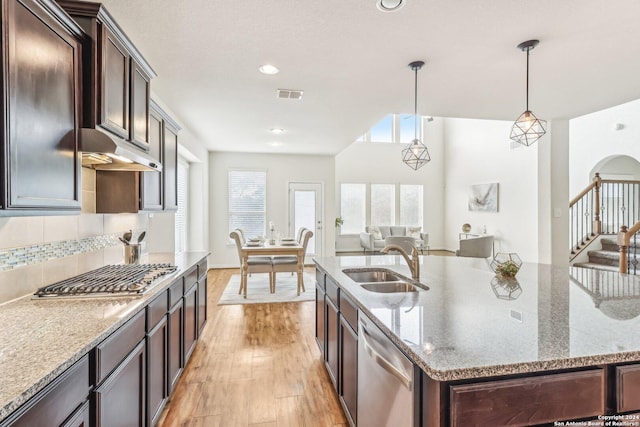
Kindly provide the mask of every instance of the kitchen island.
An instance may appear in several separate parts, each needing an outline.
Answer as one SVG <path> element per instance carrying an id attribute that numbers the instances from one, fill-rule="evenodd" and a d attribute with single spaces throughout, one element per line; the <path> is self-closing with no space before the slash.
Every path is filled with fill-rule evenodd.
<path id="1" fill-rule="evenodd" d="M 640 410 L 640 281 L 636 277 L 601 271 L 525 263 L 517 275 L 517 281 L 498 281 L 485 259 L 421 256 L 420 283 L 429 288 L 418 292 L 380 293 L 367 290 L 350 278 L 343 270 L 354 269 L 387 269 L 409 278 L 412 274 L 401 256 L 316 257 L 317 267 L 326 277 L 328 291 L 330 282 L 337 285 L 340 293 L 353 303 L 359 313 L 368 316 L 415 365 L 422 374 L 419 393 L 422 404 L 416 425 L 428 426 L 459 425 L 524 425 L 594 418 Z M 332 347 L 324 348 L 326 360 L 331 358 Z M 629 425 L 640 425 L 638 419 L 631 419 Z M 328 336 L 331 330 L 320 332 Z"/>
<path id="2" fill-rule="evenodd" d="M 0 409 L 0 425 L 4 425 L 33 400 L 42 390 L 55 385 L 63 375 L 74 369 L 78 372 L 90 372 L 88 381 L 84 379 L 75 384 L 79 394 L 86 397 L 100 375 L 104 377 L 113 371 L 109 357 L 113 359 L 113 365 L 119 362 L 113 355 L 128 355 L 128 349 L 121 346 L 127 339 L 135 337 L 137 341 L 131 344 L 141 348 L 141 367 L 146 366 L 144 344 L 140 344 L 140 334 L 151 337 L 150 326 L 156 325 L 148 320 L 145 330 L 145 308 L 152 307 L 155 312 L 150 311 L 148 319 L 165 318 L 171 298 L 179 302 L 180 314 L 176 331 L 181 338 L 190 334 L 185 325 L 201 326 L 206 318 L 205 306 L 201 306 L 199 322 L 195 324 L 198 300 L 189 296 L 187 288 L 192 289 L 193 295 L 206 297 L 206 252 L 192 252 L 183 254 L 163 253 L 144 255 L 141 263 L 168 263 L 176 265 L 176 271 L 155 281 L 153 287 L 138 297 L 58 298 L 38 300 L 28 296 L 0 305 Z M 140 414 L 146 417 L 144 395 Z M 44 406 L 50 408 L 58 405 L 49 403 L 43 398 Z M 143 385 L 147 376 L 151 373 L 140 373 Z M 183 363 L 188 355 L 181 354 L 178 362 Z M 179 350 L 186 345 L 184 341 L 176 346 Z M 172 337 L 165 336 L 165 342 Z M 105 342 L 111 345 L 102 347 Z M 116 335 L 122 329 L 122 335 Z"/>

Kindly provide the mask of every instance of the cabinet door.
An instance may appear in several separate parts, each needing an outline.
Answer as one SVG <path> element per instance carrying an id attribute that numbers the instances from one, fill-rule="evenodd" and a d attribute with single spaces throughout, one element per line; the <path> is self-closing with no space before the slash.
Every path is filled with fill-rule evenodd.
<path id="1" fill-rule="evenodd" d="M 168 394 L 171 394 L 181 374 L 184 365 L 182 348 L 183 344 L 183 304 L 181 300 L 173 306 L 169 313 L 168 322 Z"/>
<path id="2" fill-rule="evenodd" d="M 195 346 L 197 337 L 197 308 L 198 304 L 197 285 L 193 285 L 184 295 L 184 362 L 185 366 Z"/>
<path id="3" fill-rule="evenodd" d="M 90 420 L 90 411 L 89 402 L 87 401 L 79 408 L 75 412 L 61 427 L 88 427 L 91 425 Z"/>
<path id="4" fill-rule="evenodd" d="M 129 139 L 129 87 L 130 65 L 130 56 L 127 50 L 114 34 L 103 26 L 101 41 L 101 71 L 102 97 L 99 125 L 124 139 Z"/>
<path id="5" fill-rule="evenodd" d="M 317 343 L 319 347 L 321 353 L 323 357 L 326 355 L 325 348 L 325 294 L 323 290 L 317 284 L 316 289 L 316 317 L 315 334 Z"/>
<path id="6" fill-rule="evenodd" d="M 198 336 L 200 336 L 205 325 L 207 320 L 207 280 L 206 276 L 199 278 L 198 287 L 198 308 L 197 312 L 198 326 Z"/>
<path id="7" fill-rule="evenodd" d="M 329 298 L 325 298 L 326 320 L 326 331 L 327 335 L 326 346 L 326 357 L 325 355 L 326 364 L 330 377 L 336 390 L 338 390 L 339 357 L 338 349 L 339 341 L 339 315 L 338 310 L 330 300 Z"/>
<path id="8" fill-rule="evenodd" d="M 3 193 L 2 208 L 33 209 L 80 210 L 80 165 L 78 131 L 80 123 L 80 43 L 60 23 L 44 12 L 34 0 L 11 0 L 3 3 L 7 14 L 3 20 L 3 46 L 4 57 L 6 110 L 3 115 L 5 161 L 7 185 L 2 186 Z"/>
<path id="9" fill-rule="evenodd" d="M 96 420 L 96 427 L 139 426 L 145 426 L 145 343 L 143 339 L 110 376 L 95 390 Z"/>
<path id="10" fill-rule="evenodd" d="M 357 366 L 358 338 L 356 333 L 351 327 L 344 317 L 340 314 L 340 344 L 339 389 L 340 391 L 339 396 L 343 405 L 346 410 L 347 416 L 351 418 L 351 425 L 357 425 Z"/>
<path id="11" fill-rule="evenodd" d="M 168 394 L 167 391 L 167 352 L 168 354 L 167 339 L 168 337 L 166 316 L 148 333 L 147 338 L 147 406 L 148 426 L 155 425 L 165 405 Z"/>
<path id="12" fill-rule="evenodd" d="M 177 210 L 178 197 L 177 194 L 177 182 L 178 138 L 177 131 L 173 128 L 165 123 L 164 130 L 164 147 L 163 170 L 164 192 L 164 210 Z"/>
<path id="13" fill-rule="evenodd" d="M 163 191 L 162 172 L 141 172 L 141 204 L 140 208 L 144 210 L 157 210 L 159 211 L 163 209 Z M 149 154 L 158 160 L 162 164 L 164 161 L 162 154 L 163 124 L 162 117 L 152 110 L 149 120 Z"/>
<path id="14" fill-rule="evenodd" d="M 130 140 L 145 150 L 149 150 L 149 143 L 150 131 L 149 127 L 150 109 L 150 78 L 136 62 L 132 58 L 131 63 L 131 90 L 130 94 L 131 98 L 130 110 L 131 114 L 130 123 Z"/>

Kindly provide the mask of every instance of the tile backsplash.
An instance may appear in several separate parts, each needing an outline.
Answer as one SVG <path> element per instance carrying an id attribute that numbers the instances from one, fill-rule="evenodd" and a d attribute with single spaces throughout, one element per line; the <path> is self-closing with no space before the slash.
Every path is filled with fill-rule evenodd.
<path id="1" fill-rule="evenodd" d="M 149 229 L 149 213 L 129 214 L 105 214 L 83 213 L 79 215 L 0 218 L 0 303 L 34 292 L 37 288 L 105 265 L 123 262 L 123 245 L 118 239 L 126 230 L 134 230 L 134 239 L 141 232 Z"/>

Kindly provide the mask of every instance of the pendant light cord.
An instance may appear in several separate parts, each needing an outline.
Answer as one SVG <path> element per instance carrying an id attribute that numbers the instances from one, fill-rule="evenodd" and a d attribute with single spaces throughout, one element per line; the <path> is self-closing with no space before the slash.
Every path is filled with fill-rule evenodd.
<path id="1" fill-rule="evenodd" d="M 417 140 L 417 79 L 418 67 L 414 67 L 415 74 L 414 85 L 414 140 Z"/>
<path id="2" fill-rule="evenodd" d="M 531 49 L 532 48 L 527 48 L 526 51 L 526 110 L 524 111 L 529 111 L 528 101 L 529 91 L 529 53 Z"/>

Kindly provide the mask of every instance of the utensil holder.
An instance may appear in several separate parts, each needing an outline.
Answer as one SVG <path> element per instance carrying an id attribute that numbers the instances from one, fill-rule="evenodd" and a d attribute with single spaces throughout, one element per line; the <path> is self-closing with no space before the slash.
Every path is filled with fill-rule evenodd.
<path id="1" fill-rule="evenodd" d="M 124 250 L 125 264 L 138 264 L 140 259 L 141 248 L 141 244 L 130 244 L 124 246 Z"/>

